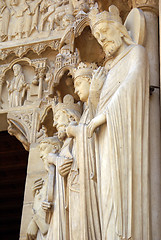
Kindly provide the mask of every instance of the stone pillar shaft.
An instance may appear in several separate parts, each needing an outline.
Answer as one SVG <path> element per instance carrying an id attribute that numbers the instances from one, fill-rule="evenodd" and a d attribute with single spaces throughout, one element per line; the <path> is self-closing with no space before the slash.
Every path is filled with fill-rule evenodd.
<path id="1" fill-rule="evenodd" d="M 150 205 L 151 215 L 151 239 L 156 240 L 161 239 L 161 179 L 161 155 L 160 146 L 161 142 L 160 129 L 160 93 L 159 88 L 160 84 L 159 77 L 159 62 L 158 29 L 158 8 L 159 0 L 133 0 L 133 7 L 137 7 L 143 10 L 146 20 L 146 42 L 145 46 L 148 54 L 150 67 L 150 86 L 155 86 L 154 90 L 150 98 L 150 140 L 149 150 L 150 148 L 149 157 L 150 157 L 149 164 L 150 188 L 150 194 L 151 198 L 150 201 L 151 207 Z"/>

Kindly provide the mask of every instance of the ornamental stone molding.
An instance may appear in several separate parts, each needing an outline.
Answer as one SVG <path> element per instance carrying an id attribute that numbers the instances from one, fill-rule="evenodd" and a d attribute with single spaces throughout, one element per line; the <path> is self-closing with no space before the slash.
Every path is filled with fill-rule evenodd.
<path id="1" fill-rule="evenodd" d="M 155 12 L 158 16 L 159 12 L 159 0 L 132 0 L 133 7 L 137 7 L 143 10 Z"/>
<path id="2" fill-rule="evenodd" d="M 14 45 L 16 44 L 0 44 L 0 59 L 3 60 L 7 58 L 10 54 L 14 53 L 15 55 L 16 56 L 21 58 L 30 51 L 30 50 L 39 55 L 43 52 L 44 52 L 47 47 L 49 47 L 53 50 L 58 50 L 59 46 L 60 39 L 53 39 L 49 40 L 49 39 L 47 40 L 31 42 L 26 42 L 26 44 L 22 43 Z"/>

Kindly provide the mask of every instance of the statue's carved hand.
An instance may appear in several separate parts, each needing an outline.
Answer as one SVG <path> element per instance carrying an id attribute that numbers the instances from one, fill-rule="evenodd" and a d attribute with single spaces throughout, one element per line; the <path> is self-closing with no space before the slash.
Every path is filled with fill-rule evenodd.
<path id="1" fill-rule="evenodd" d="M 105 114 L 101 114 L 92 119 L 88 126 L 88 137 L 91 138 L 93 134 L 93 133 L 97 127 L 98 127 L 104 123 L 106 122 L 106 118 Z"/>
<path id="2" fill-rule="evenodd" d="M 71 166 L 73 162 L 73 159 L 67 159 L 69 158 L 65 159 L 65 160 L 63 164 L 59 166 L 58 170 L 60 175 L 63 177 L 64 177 L 70 172 Z"/>
<path id="3" fill-rule="evenodd" d="M 38 230 L 38 227 L 34 220 L 32 219 L 28 226 L 27 233 L 27 240 L 32 240 L 36 239 L 37 234 Z"/>
<path id="4" fill-rule="evenodd" d="M 78 126 L 76 122 L 72 122 L 72 124 L 71 122 L 67 128 L 66 127 L 66 132 L 68 137 L 76 137 L 76 135 L 78 127 L 76 126 Z"/>
<path id="5" fill-rule="evenodd" d="M 104 67 L 99 67 L 96 71 L 95 69 L 92 77 L 91 86 L 91 90 L 93 90 L 97 91 L 101 89 L 106 79 L 107 75 L 107 74 Z"/>
<path id="6" fill-rule="evenodd" d="M 43 210 L 45 211 L 49 211 L 51 209 L 52 205 L 51 203 L 45 200 L 44 200 L 41 205 Z"/>
<path id="7" fill-rule="evenodd" d="M 56 153 L 49 153 L 47 157 L 47 161 L 48 165 L 51 164 L 56 165 L 56 161 L 57 155 Z"/>

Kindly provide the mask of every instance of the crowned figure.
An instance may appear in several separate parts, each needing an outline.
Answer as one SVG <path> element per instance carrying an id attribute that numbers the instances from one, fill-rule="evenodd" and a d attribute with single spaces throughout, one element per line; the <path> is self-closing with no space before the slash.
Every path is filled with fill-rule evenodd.
<path id="1" fill-rule="evenodd" d="M 149 212 L 149 198 L 148 165 L 148 143 L 149 135 L 148 131 L 149 101 L 149 81 L 148 58 L 144 47 L 133 42 L 126 28 L 122 23 L 117 7 L 111 5 L 108 11 L 99 12 L 97 7 L 93 8 L 89 14 L 90 21 L 90 25 L 93 34 L 103 49 L 106 55 L 105 68 L 108 73 L 100 94 L 100 96 L 95 116 L 88 125 L 88 136 L 92 137 L 95 131 L 96 140 L 95 145 L 95 151 L 97 171 L 97 179 L 99 210 L 101 221 L 101 230 L 102 234 L 101 239 L 120 240 L 122 239 L 127 240 L 141 240 L 150 239 Z"/>

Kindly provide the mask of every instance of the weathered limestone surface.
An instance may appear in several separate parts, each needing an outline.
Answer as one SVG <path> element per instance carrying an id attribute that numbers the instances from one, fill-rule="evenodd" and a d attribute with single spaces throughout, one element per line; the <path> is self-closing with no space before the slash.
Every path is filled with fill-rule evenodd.
<path id="1" fill-rule="evenodd" d="M 159 66 L 158 15 L 159 1 L 141 0 L 120 1 L 66 0 L 57 1 L 53 0 L 2 0 L 0 4 L 0 118 L 1 122 L 0 131 L 6 130 L 20 141 L 29 154 L 20 231 L 20 240 L 36 239 L 41 240 L 104 240 L 108 239 L 113 240 L 157 240 L 161 239 L 161 188 L 160 131 Z"/>

